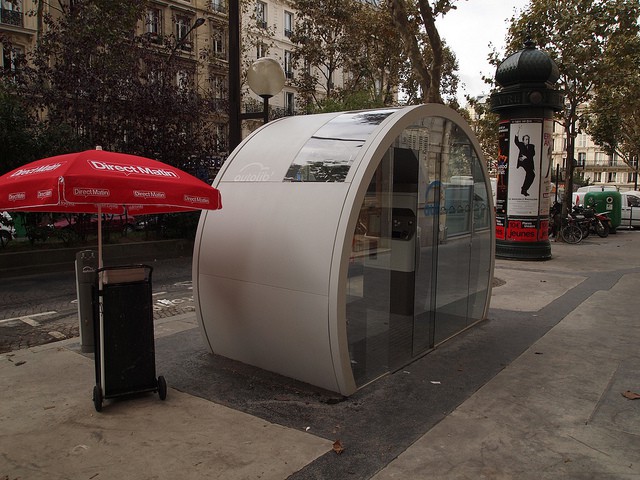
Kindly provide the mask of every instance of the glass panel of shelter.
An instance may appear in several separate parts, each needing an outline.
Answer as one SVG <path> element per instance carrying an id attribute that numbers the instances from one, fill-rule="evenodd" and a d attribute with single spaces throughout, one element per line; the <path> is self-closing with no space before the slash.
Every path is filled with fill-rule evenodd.
<path id="1" fill-rule="evenodd" d="M 310 139 L 305 143 L 286 173 L 284 181 L 297 182 L 344 182 L 350 168 L 364 143 L 381 122 L 393 113 L 395 109 L 380 110 L 351 113 L 345 113 L 337 116 L 318 129 Z"/>
<path id="2" fill-rule="evenodd" d="M 371 181 L 361 208 L 353 239 L 348 278 L 347 307 L 347 333 L 353 371 L 357 386 L 361 386 L 387 372 L 395 370 L 466 327 L 483 314 L 490 258 L 487 253 L 491 246 L 487 191 L 479 161 L 469 139 L 453 122 L 439 117 L 428 117 L 405 129 L 383 156 Z"/>

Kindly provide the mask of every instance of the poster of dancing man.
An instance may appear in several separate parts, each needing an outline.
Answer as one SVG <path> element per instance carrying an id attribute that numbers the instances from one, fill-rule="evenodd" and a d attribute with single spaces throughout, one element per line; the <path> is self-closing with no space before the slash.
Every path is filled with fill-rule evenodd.
<path id="1" fill-rule="evenodd" d="M 538 215 L 538 203 L 540 192 L 540 177 L 539 173 L 541 165 L 540 159 L 541 153 L 540 143 L 542 138 L 542 120 L 519 120 L 511 120 L 510 126 L 512 146 L 509 150 L 509 174 L 508 215 Z"/>

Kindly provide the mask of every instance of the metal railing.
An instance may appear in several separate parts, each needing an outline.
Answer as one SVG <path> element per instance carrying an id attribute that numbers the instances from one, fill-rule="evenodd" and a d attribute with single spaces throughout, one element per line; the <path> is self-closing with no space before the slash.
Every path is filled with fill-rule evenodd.
<path id="1" fill-rule="evenodd" d="M 23 18 L 23 14 L 22 12 L 0 8 L 0 23 L 5 24 L 22 27 L 24 26 Z"/>

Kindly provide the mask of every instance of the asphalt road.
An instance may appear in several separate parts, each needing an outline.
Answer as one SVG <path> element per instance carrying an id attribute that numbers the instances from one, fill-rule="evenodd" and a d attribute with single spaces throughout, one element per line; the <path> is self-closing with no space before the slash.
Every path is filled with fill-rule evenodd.
<path id="1" fill-rule="evenodd" d="M 42 274 L 9 278 L 2 276 L 0 280 L 0 353 L 48 343 L 67 338 L 79 336 L 79 327 L 77 309 L 76 281 L 74 272 L 53 272 Z M 191 256 L 157 261 L 148 264 L 153 267 L 152 279 L 154 320 L 192 311 L 195 309 L 192 291 Z"/>

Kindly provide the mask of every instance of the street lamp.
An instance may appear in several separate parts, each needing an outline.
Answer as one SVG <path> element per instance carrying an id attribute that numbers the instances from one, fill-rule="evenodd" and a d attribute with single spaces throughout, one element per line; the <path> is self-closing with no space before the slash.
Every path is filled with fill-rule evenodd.
<path id="1" fill-rule="evenodd" d="M 251 90 L 257 95 L 263 98 L 263 123 L 269 122 L 269 99 L 280 92 L 283 88 L 285 83 L 285 76 L 284 71 L 279 62 L 272 58 L 267 57 L 263 57 L 254 62 L 250 67 L 247 74 L 247 81 Z"/>
<path id="2" fill-rule="evenodd" d="M 254 80 L 247 79 L 252 91 L 264 99 L 264 111 L 259 117 L 251 113 L 241 113 L 240 44 L 240 15 L 239 0 L 229 0 L 228 6 L 229 12 L 229 131 L 228 149 L 230 153 L 241 141 L 241 123 L 243 119 L 262 118 L 264 123 L 268 123 L 268 99 L 281 91 L 284 85 L 285 78 L 283 69 L 276 60 L 266 58 L 258 59 L 250 68 L 247 76 L 258 77 Z"/>

